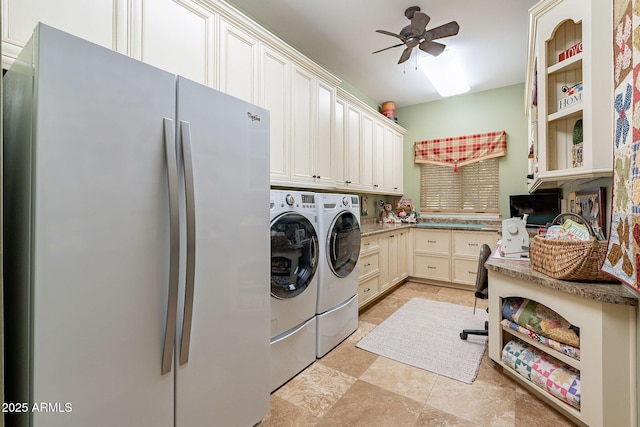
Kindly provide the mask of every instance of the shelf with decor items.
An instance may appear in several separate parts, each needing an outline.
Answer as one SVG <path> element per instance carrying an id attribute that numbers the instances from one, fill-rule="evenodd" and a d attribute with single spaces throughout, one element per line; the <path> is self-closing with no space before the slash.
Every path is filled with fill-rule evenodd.
<path id="1" fill-rule="evenodd" d="M 489 279 L 489 357 L 501 366 L 506 374 L 578 424 L 596 427 L 637 425 L 636 398 L 636 322 L 638 297 L 621 284 L 567 281 L 555 279 L 532 269 L 527 261 L 498 259 L 491 257 L 486 263 Z M 557 378 L 556 366 L 568 371 Z M 543 382 L 539 374 L 550 373 Z M 572 383 L 568 388 L 557 383 Z"/>
<path id="2" fill-rule="evenodd" d="M 592 179 L 612 176 L 612 158 L 613 124 L 611 119 L 612 88 L 602 82 L 612 81 L 612 71 L 609 64 L 599 59 L 612 56 L 611 14 L 610 5 L 594 0 L 542 0 L 530 10 L 529 45 L 525 109 L 529 117 L 530 149 L 529 191 L 561 186 L 567 181 Z"/>

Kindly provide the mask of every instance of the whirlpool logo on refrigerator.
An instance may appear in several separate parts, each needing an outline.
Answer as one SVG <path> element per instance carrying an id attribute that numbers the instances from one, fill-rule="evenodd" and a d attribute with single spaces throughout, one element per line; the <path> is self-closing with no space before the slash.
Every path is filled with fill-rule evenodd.
<path id="1" fill-rule="evenodd" d="M 247 112 L 247 116 L 252 120 L 250 121 L 259 121 L 261 120 L 259 116 L 257 115 L 252 114 L 251 112 Z"/>

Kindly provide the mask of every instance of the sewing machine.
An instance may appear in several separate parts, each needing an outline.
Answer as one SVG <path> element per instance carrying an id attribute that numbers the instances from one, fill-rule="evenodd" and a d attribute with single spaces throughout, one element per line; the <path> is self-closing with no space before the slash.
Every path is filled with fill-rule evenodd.
<path id="1" fill-rule="evenodd" d="M 502 223 L 502 243 L 500 253 L 500 255 L 506 258 L 529 258 L 529 235 L 526 229 L 526 214 L 525 217 L 521 219 L 517 217 L 503 220 Z"/>

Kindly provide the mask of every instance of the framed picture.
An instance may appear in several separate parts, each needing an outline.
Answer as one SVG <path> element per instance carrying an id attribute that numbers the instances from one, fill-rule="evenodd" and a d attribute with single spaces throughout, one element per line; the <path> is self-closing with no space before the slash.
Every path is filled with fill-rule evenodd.
<path id="1" fill-rule="evenodd" d="M 604 227 L 606 223 L 605 218 L 605 202 L 604 204 L 605 190 L 604 186 L 592 189 L 577 191 L 575 197 L 574 212 L 582 216 L 593 228 L 596 235 L 599 239 L 605 239 L 605 231 Z"/>

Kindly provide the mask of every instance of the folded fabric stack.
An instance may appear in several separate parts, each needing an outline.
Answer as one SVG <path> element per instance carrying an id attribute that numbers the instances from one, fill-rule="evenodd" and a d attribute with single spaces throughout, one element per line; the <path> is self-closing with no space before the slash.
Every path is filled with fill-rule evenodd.
<path id="1" fill-rule="evenodd" d="M 503 300 L 502 317 L 517 324 L 537 334 L 563 344 L 579 349 L 580 345 L 579 328 L 573 325 L 557 313 L 549 308 L 543 305 L 525 298 L 520 298 L 512 297 Z"/>
<path id="2" fill-rule="evenodd" d="M 580 375 L 578 371 L 547 355 L 519 340 L 515 339 L 508 342 L 502 350 L 502 361 L 523 377 L 557 398 L 580 410 Z"/>
<path id="3" fill-rule="evenodd" d="M 546 337 L 538 333 L 521 326 L 514 322 L 504 318 L 501 322 L 502 325 L 528 337 L 546 346 L 562 353 L 576 360 L 580 360 L 580 349 L 554 340 Z"/>

